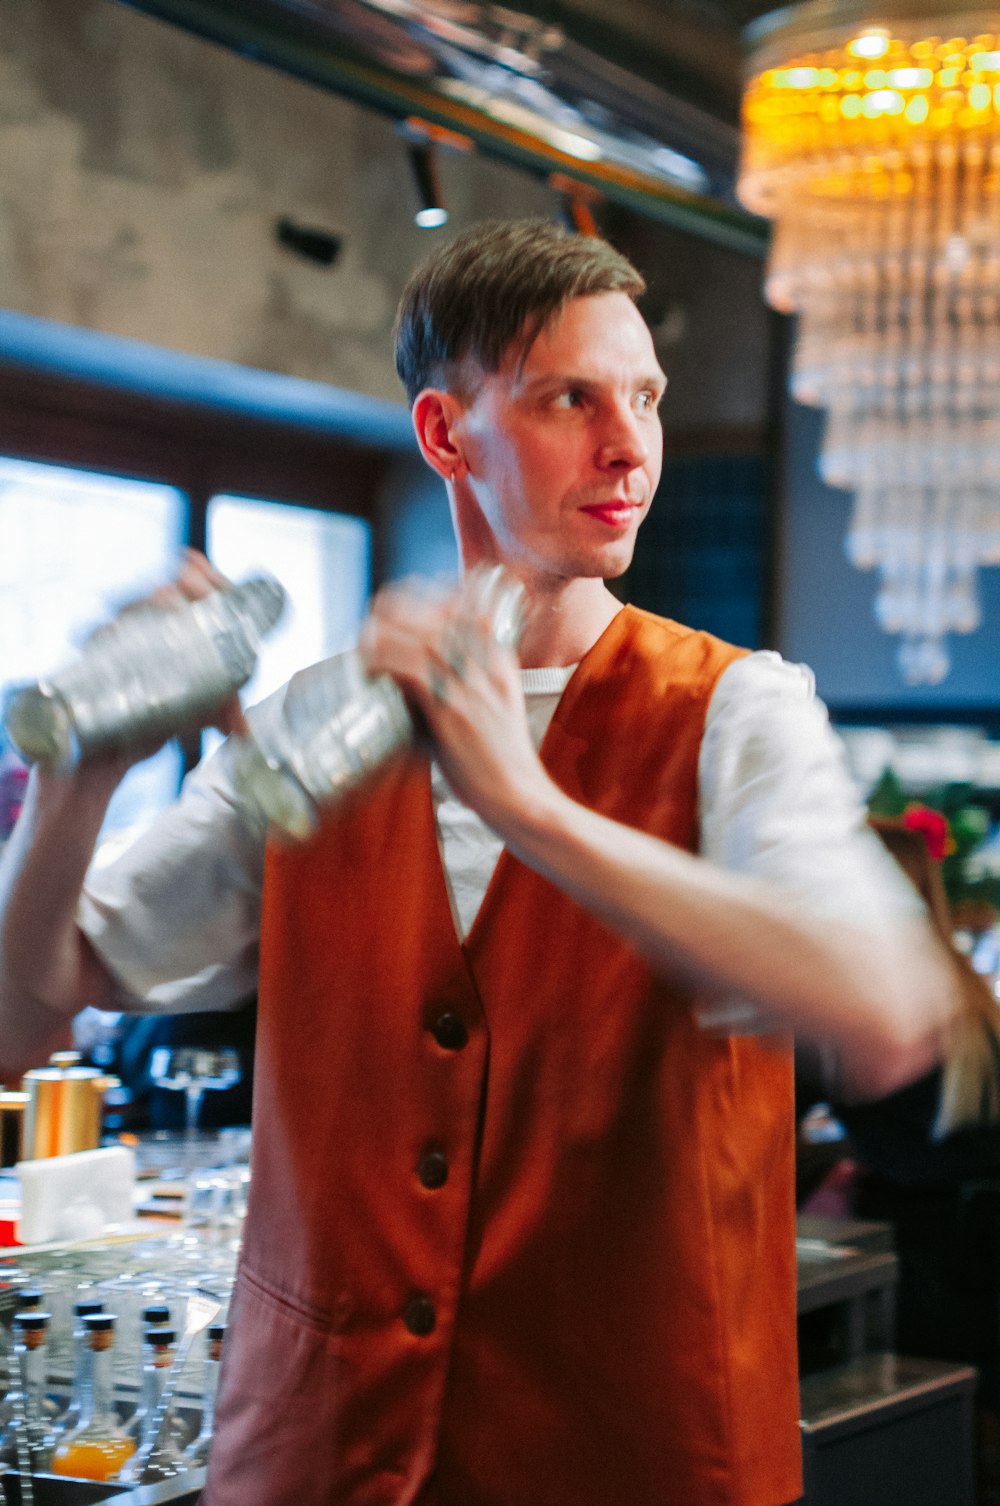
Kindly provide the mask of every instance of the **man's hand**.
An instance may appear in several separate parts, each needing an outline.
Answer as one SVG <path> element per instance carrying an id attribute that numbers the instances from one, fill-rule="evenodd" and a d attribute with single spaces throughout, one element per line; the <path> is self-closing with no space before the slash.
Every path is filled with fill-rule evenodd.
<path id="1" fill-rule="evenodd" d="M 189 547 L 183 553 L 177 575 L 173 581 L 157 589 L 149 596 L 123 609 L 128 611 L 148 605 L 153 605 L 167 609 L 205 598 L 215 591 L 225 588 L 231 584 L 211 563 L 203 553 Z M 215 726 L 225 734 L 248 731 L 247 724 L 238 696 L 233 695 L 215 709 L 211 720 L 205 724 Z M 149 757 L 149 749 L 140 755 Z"/>
<path id="2" fill-rule="evenodd" d="M 133 613 L 154 608 L 169 611 L 205 597 L 230 584 L 199 551 L 188 549 L 183 554 L 175 579 L 145 596 L 125 605 L 112 622 L 95 630 L 95 637 L 114 632 L 115 623 Z M 156 754 L 168 739 L 161 736 L 89 756 L 68 774 L 48 772 L 39 767 L 36 775 L 43 786 L 49 782 L 63 784 L 69 779 L 97 797 L 106 790 L 108 799 L 132 766 Z M 225 734 L 246 731 L 246 722 L 238 697 L 234 695 L 225 700 L 204 723 L 192 724 L 195 731 L 199 725 L 214 725 Z"/>
<path id="3" fill-rule="evenodd" d="M 413 587 L 392 587 L 379 592 L 361 636 L 360 651 L 369 674 L 389 673 L 401 686 L 425 724 L 444 775 L 458 798 L 478 812 L 502 836 L 509 817 L 554 791 L 532 745 L 515 654 L 497 643 L 490 616 L 475 610 L 460 590 L 436 599 Z"/>

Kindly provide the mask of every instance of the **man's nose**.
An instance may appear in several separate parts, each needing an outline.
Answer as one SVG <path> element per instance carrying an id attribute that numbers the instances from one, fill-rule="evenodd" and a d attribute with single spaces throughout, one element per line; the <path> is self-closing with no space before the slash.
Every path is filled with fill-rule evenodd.
<path id="1" fill-rule="evenodd" d="M 623 402 L 614 404 L 606 413 L 600 438 L 599 463 L 605 467 L 626 470 L 632 470 L 644 464 L 649 455 L 649 445 L 638 416 L 630 404 Z"/>

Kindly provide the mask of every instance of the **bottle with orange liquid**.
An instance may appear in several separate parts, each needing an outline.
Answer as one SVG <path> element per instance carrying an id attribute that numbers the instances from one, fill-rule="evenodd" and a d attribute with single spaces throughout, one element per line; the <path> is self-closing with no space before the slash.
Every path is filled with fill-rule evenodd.
<path id="1" fill-rule="evenodd" d="M 122 1483 L 135 1484 L 158 1483 L 184 1473 L 189 1467 L 175 1440 L 169 1407 L 161 1425 L 161 1412 L 164 1391 L 174 1362 L 176 1349 L 176 1331 L 170 1326 L 153 1326 L 146 1329 L 144 1335 L 143 1404 L 142 1434 L 138 1449 L 125 1465 L 120 1478 Z"/>
<path id="2" fill-rule="evenodd" d="M 82 1316 L 81 1325 L 85 1333 L 85 1363 L 81 1381 L 80 1421 L 78 1426 L 63 1436 L 56 1446 L 49 1469 L 56 1474 L 101 1481 L 115 1478 L 135 1449 L 134 1440 L 127 1436 L 114 1407 L 112 1369 L 116 1319 L 113 1314 L 100 1313 Z"/>
<path id="3" fill-rule="evenodd" d="M 76 1300 L 73 1305 L 74 1325 L 72 1331 L 72 1346 L 73 1366 L 70 1396 L 65 1410 L 57 1419 L 57 1427 L 62 1434 L 67 1434 L 77 1428 L 81 1420 L 81 1404 L 85 1386 L 89 1387 L 90 1365 L 90 1341 L 88 1331 L 82 1326 L 85 1316 L 104 1312 L 104 1301 L 98 1298 L 86 1297 Z"/>
<path id="4" fill-rule="evenodd" d="M 141 1447 L 146 1430 L 150 1406 L 155 1410 L 159 1400 L 159 1381 L 162 1375 L 163 1366 L 158 1367 L 155 1374 L 150 1374 L 151 1368 L 144 1360 L 142 1383 L 139 1403 L 135 1411 L 125 1424 L 126 1433 L 135 1441 L 137 1448 Z M 144 1337 L 152 1328 L 160 1332 L 159 1350 L 163 1351 L 162 1333 L 170 1328 L 171 1314 L 169 1306 L 162 1302 L 146 1304 L 141 1313 Z M 168 1435 L 178 1450 L 183 1450 L 191 1438 L 191 1430 L 177 1412 L 171 1410 L 166 1425 Z M 144 1343 L 144 1352 L 149 1349 Z"/>

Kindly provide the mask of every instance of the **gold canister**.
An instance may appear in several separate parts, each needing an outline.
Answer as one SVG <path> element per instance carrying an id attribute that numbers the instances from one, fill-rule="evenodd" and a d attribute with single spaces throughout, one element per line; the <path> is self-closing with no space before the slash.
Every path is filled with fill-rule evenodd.
<path id="1" fill-rule="evenodd" d="M 24 1131 L 26 1111 L 29 1095 L 21 1091 L 11 1091 L 0 1088 L 0 1168 L 10 1167 L 23 1157 Z"/>
<path id="2" fill-rule="evenodd" d="M 22 1159 L 37 1159 L 97 1148 L 100 1144 L 104 1095 L 108 1089 L 119 1085 L 118 1079 L 92 1068 L 79 1065 L 79 1054 L 66 1052 L 54 1054 L 48 1067 L 32 1070 L 26 1074 L 21 1085 L 27 1095 L 22 1152 Z"/>

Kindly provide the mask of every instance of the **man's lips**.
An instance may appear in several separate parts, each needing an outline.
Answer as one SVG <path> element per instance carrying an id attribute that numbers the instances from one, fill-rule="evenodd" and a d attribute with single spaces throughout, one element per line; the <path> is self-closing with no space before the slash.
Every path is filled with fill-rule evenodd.
<path id="1" fill-rule="evenodd" d="M 625 527 L 632 521 L 633 515 L 641 509 L 641 504 L 622 500 L 612 500 L 607 502 L 591 504 L 579 509 L 610 527 Z"/>

